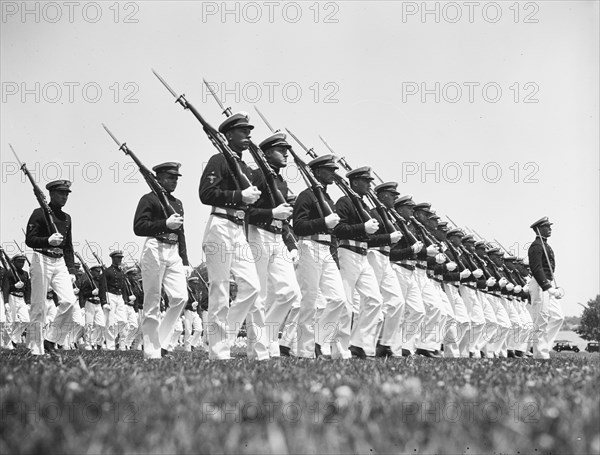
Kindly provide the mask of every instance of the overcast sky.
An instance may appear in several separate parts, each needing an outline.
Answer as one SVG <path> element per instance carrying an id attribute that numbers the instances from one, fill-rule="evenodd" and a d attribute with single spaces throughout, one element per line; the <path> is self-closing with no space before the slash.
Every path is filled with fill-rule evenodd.
<path id="1" fill-rule="evenodd" d="M 133 235 L 132 222 L 138 199 L 149 190 L 132 164 L 100 126 L 103 122 L 150 167 L 162 161 L 179 160 L 183 176 L 175 193 L 183 202 L 190 260 L 196 265 L 202 261 L 201 243 L 209 208 L 200 204 L 197 189 L 204 162 L 215 152 L 196 119 L 180 107 L 150 71 L 154 68 L 216 127 L 224 118 L 202 84 L 202 77 L 213 82 L 228 107 L 249 112 L 256 127 L 252 136 L 257 144 L 270 132 L 252 108 L 257 105 L 276 128 L 288 127 L 319 154 L 328 152 L 317 136 L 321 134 L 354 167 L 369 165 L 385 180 L 398 180 L 400 193 L 413 195 L 416 202 L 429 201 L 436 211 L 523 256 L 534 235 L 528 225 L 545 215 L 555 223 L 550 241 L 557 257 L 557 281 L 567 292 L 562 304 L 566 315 L 581 314 L 580 305 L 599 293 L 598 1 L 483 2 L 229 2 L 148 2 L 2 2 L 1 43 L 1 242 L 12 253 L 13 239 L 24 245 L 23 229 L 36 203 L 29 184 L 19 172 L 8 146 L 10 142 L 42 185 L 59 177 L 73 180 L 72 193 L 65 210 L 73 216 L 73 237 L 79 252 L 86 239 L 99 247 L 106 262 L 111 249 L 126 248 L 138 258 L 143 240 Z M 290 168 L 293 191 L 301 192 L 303 183 Z"/>

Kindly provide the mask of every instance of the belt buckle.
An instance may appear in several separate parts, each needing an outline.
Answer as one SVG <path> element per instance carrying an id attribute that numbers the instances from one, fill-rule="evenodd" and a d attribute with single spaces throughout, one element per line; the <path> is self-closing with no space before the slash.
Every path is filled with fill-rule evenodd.
<path id="1" fill-rule="evenodd" d="M 169 233 L 167 237 L 168 240 L 171 241 L 177 241 L 178 239 L 178 235 L 174 233 Z"/>
<path id="2" fill-rule="evenodd" d="M 273 219 L 271 223 L 272 226 L 277 228 L 282 229 L 283 223 L 281 220 Z"/>
<path id="3" fill-rule="evenodd" d="M 56 254 L 61 254 L 62 252 L 63 251 L 59 248 L 50 248 L 47 250 L 49 253 Z"/>
<path id="4" fill-rule="evenodd" d="M 234 215 L 237 219 L 242 220 L 245 218 L 245 212 L 242 210 L 236 210 Z"/>

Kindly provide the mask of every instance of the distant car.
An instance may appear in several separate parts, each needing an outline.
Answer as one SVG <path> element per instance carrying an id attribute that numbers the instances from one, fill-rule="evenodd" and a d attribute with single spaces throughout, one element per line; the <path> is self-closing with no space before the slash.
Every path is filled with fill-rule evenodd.
<path id="1" fill-rule="evenodd" d="M 556 352 L 568 351 L 579 352 L 580 350 L 577 345 L 571 345 L 571 343 L 567 340 L 557 340 L 553 348 Z"/>
<path id="2" fill-rule="evenodd" d="M 585 349 L 588 352 L 600 352 L 599 342 L 595 341 L 593 341 L 588 343 Z"/>

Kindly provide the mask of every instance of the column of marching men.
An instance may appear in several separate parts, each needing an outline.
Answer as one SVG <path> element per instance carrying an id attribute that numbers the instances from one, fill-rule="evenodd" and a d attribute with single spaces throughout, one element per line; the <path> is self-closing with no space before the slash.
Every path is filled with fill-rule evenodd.
<path id="1" fill-rule="evenodd" d="M 264 360 L 279 357 L 338 359 L 380 357 L 526 357 L 546 358 L 563 321 L 559 300 L 563 291 L 553 285 L 554 254 L 547 242 L 553 224 L 545 217 L 530 225 L 537 237 L 528 251 L 528 261 L 509 255 L 440 219 L 429 203 L 416 203 L 410 195 L 399 194 L 397 182 L 386 182 L 373 187 L 373 172 L 368 166 L 348 170 L 344 181 L 335 155 L 315 156 L 304 169 L 316 183 L 294 196 L 282 175 L 292 148 L 284 133 L 273 133 L 258 145 L 274 174 L 275 188 L 287 202 L 273 202 L 272 189 L 260 169 L 252 171 L 243 160 L 254 127 L 244 112 L 229 116 L 218 129 L 235 155 L 237 167 L 251 184 L 243 189 L 222 152 L 211 156 L 200 179 L 199 198 L 211 210 L 203 240 L 206 275 L 190 267 L 183 225 L 183 203 L 173 195 L 181 175 L 179 162 L 166 162 L 153 167 L 155 178 L 164 190 L 171 212 L 164 211 L 164 202 L 154 190 L 140 198 L 134 219 L 134 233 L 145 239 L 139 263 L 123 269 L 123 251 L 111 252 L 111 266 L 78 264 L 74 261 L 70 216 L 62 210 L 71 192 L 71 183 L 63 179 L 46 184 L 56 231 L 52 234 L 41 209 L 34 210 L 27 224 L 26 243 L 34 252 L 28 274 L 24 269 L 26 255 L 2 256 L 1 347 L 10 349 L 20 343 L 26 331 L 28 348 L 36 355 L 74 348 L 118 350 L 143 349 L 145 359 L 166 357 L 181 344 L 186 352 L 203 346 L 212 360 L 230 360 L 232 345 L 245 322 L 248 359 Z M 337 183 L 345 194 L 334 203 L 327 189 Z M 235 295 L 231 292 L 232 277 L 236 284 Z"/>

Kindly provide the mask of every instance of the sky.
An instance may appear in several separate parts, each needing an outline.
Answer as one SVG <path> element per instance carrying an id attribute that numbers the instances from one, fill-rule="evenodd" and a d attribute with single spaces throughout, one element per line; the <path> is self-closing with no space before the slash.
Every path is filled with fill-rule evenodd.
<path id="1" fill-rule="evenodd" d="M 143 239 L 133 235 L 133 217 L 139 198 L 149 190 L 129 157 L 125 156 L 101 127 L 102 122 L 149 167 L 164 161 L 180 161 L 182 175 L 175 195 L 184 202 L 189 261 L 196 265 L 202 261 L 202 239 L 210 208 L 199 203 L 198 185 L 204 164 L 215 151 L 195 117 L 181 107 L 150 71 L 152 67 L 216 128 L 225 117 L 202 83 L 203 78 L 213 84 L 227 107 L 249 113 L 254 126 L 252 137 L 257 144 L 270 133 L 253 109 L 258 106 L 276 129 L 288 128 L 319 154 L 328 153 L 319 135 L 353 167 L 369 165 L 386 181 L 398 181 L 401 194 L 412 194 L 416 202 L 430 202 L 439 215 L 448 216 L 460 226 L 472 228 L 488 240 L 497 242 L 522 257 L 535 235 L 528 225 L 546 215 L 555 223 L 550 241 L 557 258 L 556 279 L 567 292 L 562 302 L 565 315 L 579 315 L 584 304 L 599 293 L 599 2 L 591 1 L 485 2 L 398 2 L 390 1 L 294 2 L 2 2 L 0 65 L 2 96 L 0 112 L 1 202 L 0 241 L 9 254 L 15 252 L 14 240 L 24 247 L 23 229 L 37 203 L 10 150 L 10 142 L 42 187 L 58 178 L 73 180 L 72 193 L 65 209 L 72 216 L 75 247 L 91 263 L 94 259 L 84 246 L 87 239 L 108 263 L 110 250 L 124 249 L 139 259 Z M 292 166 L 285 173 L 295 193 L 302 191 L 303 182 Z M 289 138 L 298 154 L 304 152 Z"/>

